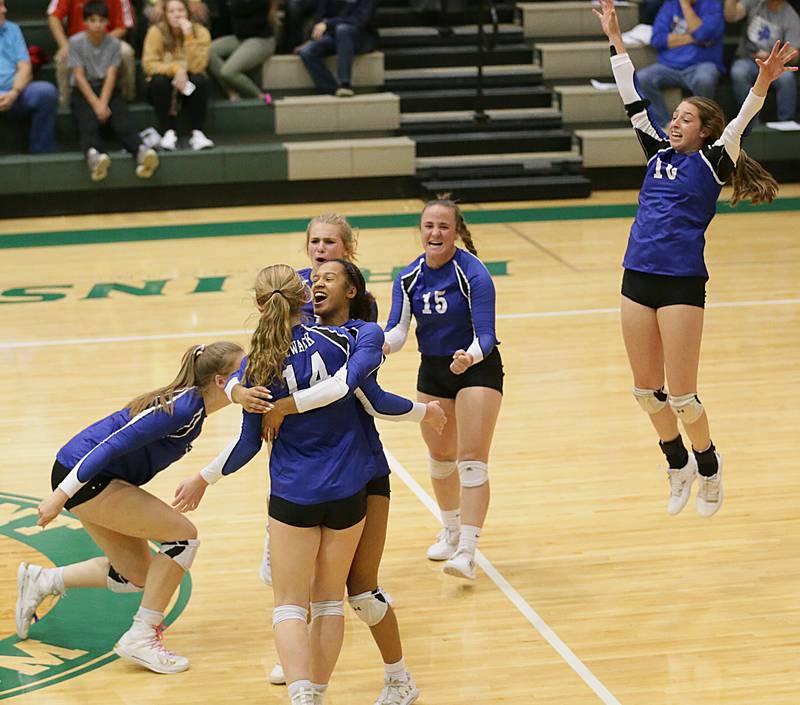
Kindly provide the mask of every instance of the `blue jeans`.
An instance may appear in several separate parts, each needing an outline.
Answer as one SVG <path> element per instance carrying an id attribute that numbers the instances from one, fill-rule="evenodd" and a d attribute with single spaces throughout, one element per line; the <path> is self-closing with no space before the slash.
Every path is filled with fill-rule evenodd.
<path id="1" fill-rule="evenodd" d="M 777 120 L 782 121 L 789 121 L 795 119 L 797 103 L 797 87 L 794 73 L 786 72 L 771 84 L 775 87 L 777 102 Z M 737 58 L 731 68 L 731 78 L 735 95 L 739 106 L 744 102 L 759 72 L 758 66 L 754 60 L 745 58 Z"/>
<path id="2" fill-rule="evenodd" d="M 318 91 L 330 94 L 334 93 L 339 85 L 350 86 L 352 78 L 352 64 L 354 55 L 369 52 L 375 49 L 376 39 L 373 34 L 348 24 L 337 24 L 332 34 L 327 34 L 321 39 L 312 42 L 303 47 L 299 54 Z M 324 57 L 334 54 L 338 57 L 336 61 L 338 84 L 325 64 Z"/>
<path id="3" fill-rule="evenodd" d="M 31 154 L 53 152 L 55 148 L 55 129 L 58 106 L 58 91 L 54 84 L 43 81 L 33 81 L 24 88 L 11 108 L 9 112 L 14 118 L 23 119 L 30 117 L 31 121 L 28 150 Z"/>
<path id="4" fill-rule="evenodd" d="M 682 69 L 674 69 L 659 63 L 652 64 L 636 72 L 644 97 L 650 101 L 652 119 L 656 121 L 658 125 L 663 127 L 671 120 L 662 95 L 662 88 L 677 87 L 690 92 L 693 95 L 713 99 L 716 91 L 716 87 L 720 74 L 719 69 L 712 62 L 704 62 Z"/>

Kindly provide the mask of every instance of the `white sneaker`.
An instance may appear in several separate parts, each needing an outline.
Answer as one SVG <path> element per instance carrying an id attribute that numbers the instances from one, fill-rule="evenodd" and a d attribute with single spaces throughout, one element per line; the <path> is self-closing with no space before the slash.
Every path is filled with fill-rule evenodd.
<path id="1" fill-rule="evenodd" d="M 139 665 L 161 674 L 170 674 L 182 672 L 189 668 L 189 662 L 186 658 L 169 651 L 163 645 L 162 627 L 149 625 L 134 616 L 133 624 L 129 630 L 123 634 L 114 647 L 114 651 L 120 658 Z"/>
<path id="2" fill-rule="evenodd" d="M 676 469 L 668 468 L 667 471 L 670 488 L 670 497 L 668 503 L 668 515 L 673 516 L 679 514 L 683 509 L 687 503 L 690 497 L 692 484 L 695 479 L 697 468 L 696 460 L 693 453 L 690 452 L 685 467 Z"/>
<path id="3" fill-rule="evenodd" d="M 461 547 L 444 565 L 443 572 L 449 575 L 460 578 L 471 580 L 476 580 L 474 555 L 467 549 Z"/>
<path id="4" fill-rule="evenodd" d="M 193 130 L 189 142 L 190 145 L 193 150 L 197 151 L 215 147 L 214 142 L 210 139 L 200 130 Z"/>
<path id="5" fill-rule="evenodd" d="M 159 166 L 159 159 L 155 149 L 146 147 L 143 143 L 139 148 L 137 156 L 136 176 L 143 179 L 150 178 Z"/>
<path id="6" fill-rule="evenodd" d="M 280 662 L 276 662 L 269 674 L 268 679 L 271 684 L 276 685 L 285 685 L 286 681 L 283 667 Z"/>
<path id="7" fill-rule="evenodd" d="M 259 575 L 262 581 L 267 585 L 272 585 L 271 563 L 270 556 L 270 537 L 269 530 L 267 529 L 264 546 L 262 560 L 259 570 Z"/>
<path id="8" fill-rule="evenodd" d="M 16 606 L 16 632 L 20 639 L 27 639 L 31 623 L 34 619 L 38 619 L 35 614 L 36 610 L 45 597 L 52 595 L 60 595 L 65 592 L 55 586 L 56 573 L 54 569 L 47 569 L 37 565 L 30 565 L 24 562 L 19 565 L 17 576 L 17 584 L 18 592 Z"/>
<path id="9" fill-rule="evenodd" d="M 384 686 L 374 705 L 410 705 L 416 701 L 419 696 L 420 692 L 409 673 L 407 672 L 404 679 L 397 679 L 384 676 Z"/>
<path id="10" fill-rule="evenodd" d="M 696 500 L 696 509 L 698 514 L 702 517 L 707 518 L 712 516 L 718 511 L 722 504 L 723 500 L 722 469 L 722 459 L 720 455 L 715 453 L 718 463 L 718 469 L 716 473 L 709 477 L 704 476 L 698 473 L 697 478 L 699 485 L 698 494 Z"/>
<path id="11" fill-rule="evenodd" d="M 86 158 L 91 180 L 97 182 L 104 180 L 111 165 L 111 160 L 108 154 L 99 152 L 96 148 L 90 148 L 87 152 Z"/>
<path id="12" fill-rule="evenodd" d="M 436 561 L 442 561 L 451 558 L 455 553 L 458 547 L 460 533 L 458 529 L 451 529 L 444 527 L 437 535 L 437 541 L 427 549 L 427 555 L 428 559 Z"/>
<path id="13" fill-rule="evenodd" d="M 163 135 L 160 140 L 160 144 L 159 145 L 161 149 L 169 151 L 174 151 L 177 146 L 177 140 L 178 140 L 176 132 L 171 129 L 167 129 Z"/>
<path id="14" fill-rule="evenodd" d="M 321 701 L 319 692 L 312 688 L 301 688 L 290 698 L 291 705 L 320 705 Z"/>

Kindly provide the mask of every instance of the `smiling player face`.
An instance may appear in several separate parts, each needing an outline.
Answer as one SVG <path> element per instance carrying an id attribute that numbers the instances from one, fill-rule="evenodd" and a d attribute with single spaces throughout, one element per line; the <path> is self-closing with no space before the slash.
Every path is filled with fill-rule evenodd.
<path id="1" fill-rule="evenodd" d="M 702 147 L 708 135 L 708 130 L 702 125 L 698 109 L 694 104 L 684 101 L 679 104 L 674 112 L 668 128 L 670 145 L 678 152 L 684 153 L 697 151 Z"/>
<path id="2" fill-rule="evenodd" d="M 350 302 L 356 294 L 356 290 L 349 282 L 341 264 L 337 262 L 326 262 L 321 264 L 317 270 L 312 276 L 312 293 L 315 315 L 319 316 L 321 322 L 334 318 L 349 318 Z"/>
<path id="3" fill-rule="evenodd" d="M 445 261 L 452 257 L 455 251 L 457 235 L 455 218 L 455 214 L 452 209 L 442 205 L 434 205 L 429 207 L 423 212 L 420 225 L 421 243 L 427 258 L 436 261 Z"/>

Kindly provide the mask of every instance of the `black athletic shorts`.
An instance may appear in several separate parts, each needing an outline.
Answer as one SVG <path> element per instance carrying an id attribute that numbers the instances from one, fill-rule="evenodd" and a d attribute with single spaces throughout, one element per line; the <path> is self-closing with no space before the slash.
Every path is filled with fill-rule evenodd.
<path id="1" fill-rule="evenodd" d="M 497 390 L 502 394 L 503 390 L 503 379 L 504 375 L 502 361 L 499 350 L 495 347 L 488 357 L 468 369 L 461 375 L 454 374 L 449 369 L 452 362 L 452 356 L 438 356 L 422 355 L 418 373 L 417 390 L 422 393 L 432 396 L 442 398 L 454 399 L 460 390 L 469 387 L 485 387 Z"/>
<path id="2" fill-rule="evenodd" d="M 388 473 L 386 476 L 371 479 L 365 487 L 367 496 L 383 496 L 390 499 L 390 476 Z"/>
<path id="3" fill-rule="evenodd" d="M 307 505 L 298 504 L 273 495 L 269 499 L 268 513 L 270 517 L 289 525 L 302 528 L 321 526 L 336 530 L 346 529 L 360 522 L 366 516 L 366 503 L 367 493 L 366 487 L 348 498 L 315 504 Z"/>
<path id="4" fill-rule="evenodd" d="M 73 495 L 65 504 L 65 508 L 69 510 L 91 499 L 101 493 L 114 478 L 107 475 L 99 474 L 93 478 Z M 56 460 L 51 473 L 51 487 L 54 491 L 60 483 L 69 475 L 71 469 L 64 466 Z"/>
<path id="5" fill-rule="evenodd" d="M 625 297 L 644 306 L 655 309 L 667 306 L 681 304 L 704 308 L 706 294 L 705 289 L 707 278 L 700 276 L 674 276 L 648 273 L 625 269 L 622 281 L 621 292 Z"/>

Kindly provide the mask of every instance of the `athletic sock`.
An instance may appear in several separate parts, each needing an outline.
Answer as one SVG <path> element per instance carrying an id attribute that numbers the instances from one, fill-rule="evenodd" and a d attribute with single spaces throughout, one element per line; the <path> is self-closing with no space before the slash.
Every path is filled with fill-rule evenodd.
<path id="1" fill-rule="evenodd" d="M 295 681 L 288 685 L 287 689 L 290 699 L 302 688 L 310 689 L 314 686 L 309 679 L 305 679 Z"/>
<path id="2" fill-rule="evenodd" d="M 394 664 L 384 664 L 385 676 L 394 680 L 406 680 L 407 672 L 404 658 L 402 658 Z"/>
<path id="3" fill-rule="evenodd" d="M 659 440 L 659 446 L 666 457 L 670 469 L 679 469 L 685 467 L 688 461 L 689 456 L 680 434 L 675 439 L 668 441 L 663 441 Z"/>
<path id="4" fill-rule="evenodd" d="M 468 550 L 472 556 L 474 555 L 481 532 L 481 528 L 477 526 L 462 524 L 460 529 L 459 550 L 463 548 Z"/>
<path id="5" fill-rule="evenodd" d="M 460 509 L 458 508 L 453 510 L 440 510 L 443 525 L 449 530 L 456 533 L 459 529 L 460 523 Z"/>
<path id="6" fill-rule="evenodd" d="M 710 477 L 717 473 L 718 469 L 718 462 L 713 442 L 710 442 L 708 448 L 703 451 L 692 450 L 697 461 L 699 474 L 705 477 Z"/>
<path id="7" fill-rule="evenodd" d="M 325 693 L 325 692 L 328 688 L 328 684 L 320 684 L 311 682 L 311 687 L 315 690 L 320 693 Z"/>
<path id="8" fill-rule="evenodd" d="M 145 608 L 140 606 L 134 616 L 150 626 L 157 626 L 162 623 L 164 616 L 162 612 Z"/>

